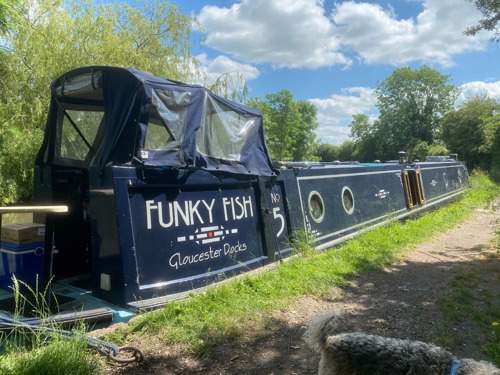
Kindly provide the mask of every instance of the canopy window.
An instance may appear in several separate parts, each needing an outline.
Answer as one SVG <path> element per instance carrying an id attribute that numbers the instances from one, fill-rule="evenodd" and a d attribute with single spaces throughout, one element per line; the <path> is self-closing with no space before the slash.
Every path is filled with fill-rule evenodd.
<path id="1" fill-rule="evenodd" d="M 102 71 L 93 71 L 72 77 L 63 76 L 59 84 L 55 87 L 54 92 L 57 97 L 68 97 L 91 100 L 103 100 L 103 94 L 101 89 L 102 85 Z"/>
<path id="2" fill-rule="evenodd" d="M 92 146 L 96 138 L 99 128 L 104 117 L 104 110 L 69 110 L 65 110 L 62 122 L 58 156 L 63 158 L 82 161 L 86 160 L 89 154 L 94 154 L 95 152 Z"/>
<path id="3" fill-rule="evenodd" d="M 201 127 L 197 131 L 196 143 L 198 151 L 203 154 L 210 157 L 236 161 L 240 161 L 243 149 L 254 129 L 259 126 L 258 117 L 250 114 L 242 114 L 235 111 L 223 103 L 216 100 L 216 98 L 205 95 L 205 101 Z"/>
<path id="4" fill-rule="evenodd" d="M 184 132 L 186 126 L 187 112 L 191 97 L 191 92 L 182 92 L 171 90 L 156 89 L 152 91 L 152 99 L 150 115 L 146 133 L 145 146 L 145 150 L 179 150 L 182 144 Z"/>

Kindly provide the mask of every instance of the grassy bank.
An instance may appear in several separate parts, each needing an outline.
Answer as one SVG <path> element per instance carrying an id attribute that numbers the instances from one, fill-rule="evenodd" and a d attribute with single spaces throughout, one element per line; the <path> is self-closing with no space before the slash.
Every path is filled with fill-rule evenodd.
<path id="1" fill-rule="evenodd" d="M 469 218 L 476 208 L 485 208 L 494 199 L 500 196 L 500 188 L 483 175 L 477 175 L 472 178 L 473 188 L 467 190 L 463 199 L 417 218 L 401 222 L 396 221 L 360 236 L 334 249 L 320 253 L 310 251 L 305 240 L 299 241 L 298 249 L 304 255 L 278 265 L 275 270 L 257 275 L 248 275 L 223 285 L 212 287 L 186 300 L 171 303 L 165 307 L 136 317 L 130 324 L 119 328 L 107 339 L 117 344 L 125 344 L 136 335 L 151 335 L 168 344 L 180 344 L 198 354 L 208 353 L 216 343 L 241 336 L 250 325 L 255 331 L 265 326 L 267 316 L 277 309 L 286 309 L 296 297 L 309 294 L 321 297 L 327 295 L 333 286 L 348 282 L 352 277 L 368 270 L 381 267 L 396 260 L 409 248 Z M 56 340 L 52 346 L 38 345 L 28 352 L 24 349 L 16 351 L 15 344 L 0 360 L 0 373 L 25 375 L 34 373 L 24 369 L 26 363 L 35 363 L 38 369 L 48 369 L 46 373 L 99 374 L 97 366 L 92 372 L 50 371 L 51 366 L 58 365 L 56 360 L 46 359 L 61 350 Z M 78 347 L 72 350 L 69 344 L 61 346 L 82 355 L 89 355 L 88 351 Z M 499 343 L 492 340 L 491 345 L 484 348 L 494 355 Z M 84 363 L 93 365 L 93 356 L 83 358 Z M 86 371 L 83 365 L 75 366 Z"/>

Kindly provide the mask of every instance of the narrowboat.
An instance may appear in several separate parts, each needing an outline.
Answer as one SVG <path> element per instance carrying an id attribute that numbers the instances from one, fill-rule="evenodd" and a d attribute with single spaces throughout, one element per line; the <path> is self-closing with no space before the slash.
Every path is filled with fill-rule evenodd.
<path id="1" fill-rule="evenodd" d="M 91 66 L 72 70 L 57 78 L 51 86 L 51 98 L 44 139 L 35 162 L 34 203 L 41 205 L 68 206 L 67 213 L 35 214 L 36 221 L 45 224 L 43 263 L 37 271 L 40 286 L 49 287 L 63 317 L 78 312 L 78 319 L 101 312 L 105 305 L 106 314 L 116 320 L 125 319 L 139 309 L 156 307 L 211 284 L 272 264 L 294 254 L 290 240 L 295 233 L 305 232 L 314 238 L 318 250 L 329 248 L 362 232 L 396 218 L 400 219 L 449 200 L 461 194 L 468 182 L 467 167 L 455 157 L 434 157 L 422 162 L 405 160 L 404 154 L 396 161 L 368 163 L 346 162 L 312 163 L 272 162 L 266 144 L 262 114 L 257 110 L 219 97 L 201 86 L 184 84 L 130 69 L 104 66 Z M 12 275 L 6 271 L 4 259 L 3 286 Z M 18 274 L 27 275 L 21 265 Z"/>

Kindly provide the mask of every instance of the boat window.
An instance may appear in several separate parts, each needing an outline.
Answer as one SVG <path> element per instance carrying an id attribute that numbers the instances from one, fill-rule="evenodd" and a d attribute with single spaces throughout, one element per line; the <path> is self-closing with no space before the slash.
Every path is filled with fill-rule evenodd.
<path id="1" fill-rule="evenodd" d="M 343 188 L 342 193 L 342 198 L 343 206 L 345 210 L 349 215 L 353 213 L 354 211 L 354 199 L 353 194 L 349 187 L 347 187 L 347 186 Z"/>
<path id="2" fill-rule="evenodd" d="M 187 109 L 190 101 L 191 96 L 191 92 L 182 92 L 170 90 L 166 90 L 154 89 L 152 95 L 152 100 L 151 109 L 146 136 L 144 148 L 148 150 L 166 150 L 179 149 L 182 142 L 186 120 Z"/>
<path id="3" fill-rule="evenodd" d="M 216 158 L 239 161 L 241 157 L 241 153 L 246 142 L 252 131 L 258 124 L 257 117 L 249 115 L 243 116 L 231 109 L 223 103 L 207 95 L 205 99 L 204 114 L 201 126 L 197 133 L 197 145 L 198 151 L 208 156 Z"/>
<path id="4" fill-rule="evenodd" d="M 68 109 L 63 112 L 63 119 L 61 129 L 61 135 L 59 147 L 59 156 L 63 158 L 82 161 L 86 159 L 90 152 L 93 153 L 92 146 L 95 140 L 98 131 L 105 113 L 101 110 L 76 110 Z"/>
<path id="5" fill-rule="evenodd" d="M 443 180 L 446 187 L 448 187 L 449 184 L 447 174 L 445 173 L 443 173 Z"/>
<path id="6" fill-rule="evenodd" d="M 323 199 L 322 198 L 320 194 L 316 191 L 312 191 L 309 195 L 309 201 L 308 203 L 309 207 L 309 211 L 312 218 L 316 223 L 320 223 L 323 221 L 325 212 Z"/>

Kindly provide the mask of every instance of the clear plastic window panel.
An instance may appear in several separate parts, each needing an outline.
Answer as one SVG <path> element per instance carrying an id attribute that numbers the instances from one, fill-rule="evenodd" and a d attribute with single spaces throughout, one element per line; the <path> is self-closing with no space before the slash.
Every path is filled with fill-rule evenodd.
<path id="1" fill-rule="evenodd" d="M 59 157 L 75 160 L 85 160 L 90 151 L 89 147 L 84 140 L 86 140 L 89 145 L 93 144 L 99 128 L 104 116 L 104 112 L 100 111 L 67 110 L 67 117 L 65 114 L 62 123 L 60 148 Z M 82 138 L 68 118 L 68 115 L 85 139 Z"/>
<path id="2" fill-rule="evenodd" d="M 89 97 L 98 98 L 102 99 L 102 91 L 100 85 L 102 73 L 99 71 L 88 73 L 66 79 L 59 85 L 55 89 L 57 96 L 70 96 Z"/>
<path id="3" fill-rule="evenodd" d="M 155 89 L 152 95 L 152 103 L 144 147 L 148 150 L 172 150 L 179 149 L 182 143 L 186 120 L 187 111 L 191 96 L 191 92 L 182 92 L 176 91 Z"/>
<path id="4" fill-rule="evenodd" d="M 202 125 L 198 131 L 197 136 L 197 143 L 198 151 L 208 156 L 216 158 L 240 161 L 242 150 L 252 130 L 257 124 L 257 118 L 252 116 L 243 116 L 228 107 L 215 99 L 207 95 L 205 102 L 204 115 Z"/>

